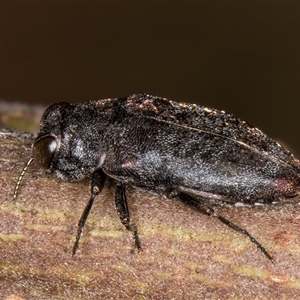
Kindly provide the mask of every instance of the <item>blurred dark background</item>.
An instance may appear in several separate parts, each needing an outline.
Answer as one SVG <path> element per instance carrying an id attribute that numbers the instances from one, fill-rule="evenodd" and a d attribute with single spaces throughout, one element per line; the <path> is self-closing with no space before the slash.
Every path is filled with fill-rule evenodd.
<path id="1" fill-rule="evenodd" d="M 76 102 L 111 97 L 122 97 L 138 92 L 145 92 L 169 98 L 173 100 L 197 103 L 231 112 L 266 132 L 300 154 L 299 112 L 300 104 L 300 3 L 290 2 L 229 2 L 225 3 L 197 2 L 169 2 L 161 3 L 117 2 L 113 3 L 85 2 L 0 2 L 0 99 L 48 104 L 58 101 Z"/>

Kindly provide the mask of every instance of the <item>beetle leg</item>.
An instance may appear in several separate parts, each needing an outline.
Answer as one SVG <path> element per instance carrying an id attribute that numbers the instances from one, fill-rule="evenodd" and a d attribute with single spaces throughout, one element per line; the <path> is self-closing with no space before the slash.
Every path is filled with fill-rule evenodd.
<path id="1" fill-rule="evenodd" d="M 137 230 L 137 226 L 135 224 L 130 222 L 130 216 L 127 201 L 125 190 L 125 184 L 120 182 L 116 185 L 115 196 L 115 205 L 120 219 L 122 223 L 126 228 L 127 229 L 133 232 L 134 240 L 135 242 L 135 246 L 140 252 L 142 249 L 140 241 Z"/>
<path id="2" fill-rule="evenodd" d="M 246 230 L 240 227 L 223 217 L 215 213 L 214 209 L 201 203 L 189 195 L 184 193 L 179 193 L 179 198 L 185 203 L 191 206 L 196 208 L 203 213 L 217 218 L 224 224 L 236 231 L 241 233 L 248 237 L 267 258 L 273 263 L 274 259 L 260 243 Z"/>
<path id="3" fill-rule="evenodd" d="M 75 255 L 79 245 L 79 241 L 85 224 L 88 216 L 92 207 L 95 197 L 101 192 L 104 186 L 105 181 L 106 177 L 102 170 L 98 170 L 92 175 L 91 184 L 91 196 L 84 210 L 78 223 L 78 226 L 76 238 L 73 248 L 72 253 L 73 257 Z"/>

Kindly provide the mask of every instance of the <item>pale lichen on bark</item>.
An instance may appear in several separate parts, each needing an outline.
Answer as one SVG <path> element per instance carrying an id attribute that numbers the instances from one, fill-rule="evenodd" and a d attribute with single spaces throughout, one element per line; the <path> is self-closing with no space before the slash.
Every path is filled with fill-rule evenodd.
<path id="1" fill-rule="evenodd" d="M 21 185 L 18 198 L 13 202 L 12 197 L 15 183 L 25 163 L 31 156 L 32 135 L 13 132 L 2 127 L 0 131 L 0 184 L 1 192 L 0 215 L 0 291 L 1 299 L 8 299 L 14 295 L 23 299 L 280 299 L 298 299 L 300 292 L 300 246 L 299 242 L 300 230 L 299 206 L 297 204 L 273 207 L 238 208 L 220 207 L 218 212 L 238 225 L 248 230 L 274 257 L 276 261 L 272 265 L 265 257 L 246 237 L 231 230 L 219 222 L 187 207 L 175 199 L 171 200 L 134 188 L 129 189 L 128 197 L 131 215 L 139 229 L 143 250 L 140 254 L 135 251 L 132 236 L 121 224 L 114 207 L 114 193 L 112 180 L 107 183 L 102 194 L 98 197 L 87 222 L 78 254 L 73 258 L 71 252 L 75 237 L 77 223 L 84 207 L 89 198 L 89 182 L 73 183 L 61 182 L 51 176 L 46 175 L 33 164 L 28 170 Z"/>

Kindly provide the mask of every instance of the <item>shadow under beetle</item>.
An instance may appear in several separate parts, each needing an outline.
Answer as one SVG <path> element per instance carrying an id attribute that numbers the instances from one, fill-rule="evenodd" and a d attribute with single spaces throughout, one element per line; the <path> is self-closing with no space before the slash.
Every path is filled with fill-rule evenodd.
<path id="1" fill-rule="evenodd" d="M 21 180 L 32 160 L 42 167 L 62 180 L 72 182 L 79 181 L 87 177 L 91 177 L 91 195 L 78 224 L 78 230 L 73 250 L 73 256 L 78 247 L 81 234 L 95 197 L 102 191 L 107 176 L 116 180 L 115 201 L 117 211 L 123 225 L 134 234 L 135 245 L 138 250 L 142 250 L 136 227 L 130 220 L 125 191 L 126 184 L 143 188 L 171 197 L 176 197 L 206 214 L 215 217 L 228 226 L 245 235 L 273 262 L 273 258 L 259 242 L 246 231 L 216 213 L 211 205 L 228 203 L 234 205 L 243 204 L 248 205 L 282 203 L 299 194 L 300 180 L 300 163 L 284 148 L 256 128 L 230 114 L 215 109 L 211 109 L 193 104 L 180 103 L 147 94 L 134 94 L 125 98 L 116 98 L 84 102 L 75 104 L 57 103 L 46 109 L 41 120 L 39 133 L 33 144 L 33 156 L 22 171 L 15 188 L 14 199 L 16 198 Z"/>

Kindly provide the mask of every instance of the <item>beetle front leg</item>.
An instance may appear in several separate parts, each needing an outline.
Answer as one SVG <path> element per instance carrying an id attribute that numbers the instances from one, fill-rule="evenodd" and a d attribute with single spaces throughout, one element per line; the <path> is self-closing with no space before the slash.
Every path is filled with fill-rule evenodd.
<path id="1" fill-rule="evenodd" d="M 73 257 L 75 255 L 79 245 L 79 241 L 85 224 L 88 216 L 92 207 L 95 197 L 102 191 L 105 182 L 106 176 L 102 170 L 97 170 L 97 171 L 93 173 L 91 181 L 91 195 L 90 199 L 85 208 L 78 223 L 78 226 L 76 238 L 73 248 L 72 253 Z"/>
<path id="2" fill-rule="evenodd" d="M 120 219 L 122 223 L 128 230 L 132 231 L 134 236 L 135 246 L 140 252 L 142 249 L 140 241 L 137 230 L 137 226 L 133 223 L 130 222 L 130 217 L 125 190 L 125 184 L 123 183 L 119 183 L 116 185 L 115 196 L 115 205 Z"/>

